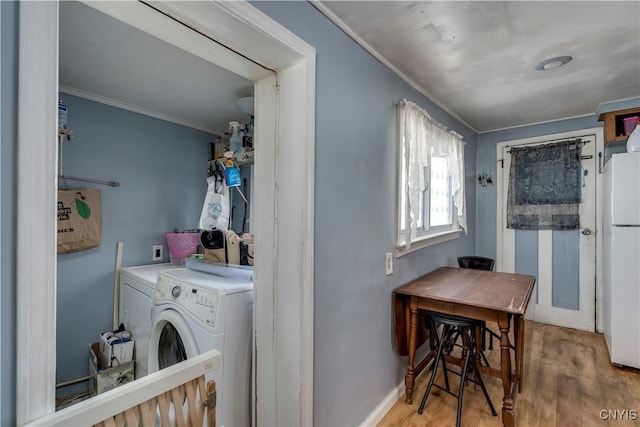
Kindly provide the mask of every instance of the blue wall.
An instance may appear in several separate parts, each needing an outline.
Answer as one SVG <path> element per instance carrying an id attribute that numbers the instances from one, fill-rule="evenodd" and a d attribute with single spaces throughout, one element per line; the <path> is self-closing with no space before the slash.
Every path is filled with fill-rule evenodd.
<path id="1" fill-rule="evenodd" d="M 152 264 L 152 245 L 165 244 L 164 261 L 168 262 L 168 252 L 164 233 L 176 227 L 180 229 L 197 228 L 207 186 L 206 179 L 208 142 L 214 139 L 213 135 L 117 108 L 71 96 L 63 93 L 59 96 L 69 107 L 69 127 L 75 131 L 72 140 L 62 145 L 63 173 L 67 175 L 120 182 L 119 188 L 68 181 L 75 188 L 100 187 L 102 195 L 102 241 L 99 247 L 74 253 L 58 255 L 57 296 L 57 382 L 88 375 L 87 348 L 89 343 L 97 341 L 98 333 L 111 329 L 115 262 L 117 242 L 124 242 L 123 266 Z M 68 394 L 69 389 L 61 389 L 61 395 Z"/>
<path id="2" fill-rule="evenodd" d="M 316 114 L 315 267 L 314 426 L 350 426 L 362 423 L 392 389 L 402 382 L 406 371 L 406 359 L 399 357 L 394 349 L 392 329 L 391 294 L 393 289 L 441 265 L 454 265 L 457 255 L 473 253 L 475 230 L 475 135 L 403 81 L 360 47 L 307 2 L 254 2 L 257 7 L 314 47 L 317 53 Z M 387 277 L 384 268 L 385 252 L 392 252 L 395 240 L 396 169 L 396 120 L 395 103 L 403 97 L 418 103 L 439 121 L 463 135 L 466 142 L 467 191 L 469 234 L 459 239 L 406 255 L 395 260 L 395 274 Z"/>
<path id="3" fill-rule="evenodd" d="M 0 426 L 15 425 L 15 387 L 16 382 L 15 348 L 16 344 L 15 323 L 15 231 L 16 227 L 15 204 L 14 156 L 17 131 L 16 123 L 17 117 L 17 52 L 18 10 L 16 2 L 0 1 L 1 32 L 0 41 L 0 56 L 2 64 L 0 72 L 1 83 L 0 92 L 0 130 L 0 210 L 0 351 Z"/>

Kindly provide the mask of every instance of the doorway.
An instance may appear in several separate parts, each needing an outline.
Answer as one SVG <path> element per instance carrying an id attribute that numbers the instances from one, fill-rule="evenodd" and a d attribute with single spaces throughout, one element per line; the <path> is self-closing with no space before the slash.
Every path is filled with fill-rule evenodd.
<path id="1" fill-rule="evenodd" d="M 255 138 L 262 143 L 255 150 L 261 161 L 255 168 L 255 210 L 267 213 L 254 218 L 255 232 L 261 237 L 256 243 L 255 284 L 256 288 L 255 347 L 260 356 L 256 365 L 257 423 L 273 425 L 312 425 L 313 321 L 313 251 L 315 95 L 315 52 L 313 48 L 246 2 L 189 2 L 153 2 L 153 8 L 141 2 L 87 2 L 91 6 L 140 29 L 159 30 L 169 43 L 185 43 L 184 34 L 167 24 L 168 19 L 207 36 L 215 48 L 211 56 L 220 65 L 255 82 L 256 114 L 262 120 L 255 127 Z M 55 276 L 55 204 L 57 185 L 56 160 L 57 100 L 58 96 L 57 69 L 58 2 L 21 2 L 20 9 L 18 140 L 18 200 L 17 275 L 17 417 L 18 425 L 54 411 L 55 377 Z M 276 71 L 276 76 L 250 73 L 259 67 L 256 63 Z M 291 359 L 299 361 L 299 371 L 285 369 Z M 229 51 L 228 47 L 242 52 L 243 58 Z M 291 225 L 287 229 L 275 227 L 277 223 Z M 33 259 L 39 259 L 39 268 L 33 269 Z M 272 325 L 296 325 L 275 329 Z M 288 303 L 278 304 L 285 294 Z M 292 122 L 300 124 L 295 127 L 287 126 Z"/>
<path id="2" fill-rule="evenodd" d="M 599 251 L 597 228 L 599 213 L 596 201 L 600 183 L 597 154 L 602 143 L 602 130 L 598 128 L 500 143 L 497 148 L 498 161 L 497 234 L 497 271 L 514 272 L 536 276 L 536 288 L 525 317 L 535 321 L 594 332 L 597 326 L 596 279 Z M 511 161 L 511 147 L 533 147 L 578 138 L 582 139 L 581 168 L 581 200 L 579 204 L 579 229 L 567 230 L 515 230 L 507 227 L 507 202 L 509 195 L 509 185 Z"/>

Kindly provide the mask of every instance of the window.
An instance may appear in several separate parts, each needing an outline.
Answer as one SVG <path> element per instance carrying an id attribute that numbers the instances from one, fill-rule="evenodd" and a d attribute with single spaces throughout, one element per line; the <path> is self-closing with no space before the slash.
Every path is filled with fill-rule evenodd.
<path id="1" fill-rule="evenodd" d="M 459 135 L 432 119 L 428 113 L 411 101 L 403 100 L 397 104 L 399 157 L 397 247 L 405 250 L 446 240 L 457 237 L 459 230 L 466 228 L 464 200 L 464 143 Z"/>

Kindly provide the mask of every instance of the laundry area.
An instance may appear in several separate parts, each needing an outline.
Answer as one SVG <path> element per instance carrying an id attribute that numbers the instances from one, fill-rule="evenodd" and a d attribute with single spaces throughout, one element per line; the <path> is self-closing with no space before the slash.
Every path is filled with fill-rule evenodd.
<path id="1" fill-rule="evenodd" d="M 216 416 L 218 425 L 250 425 L 253 284 L 252 183 L 254 159 L 253 82 L 78 2 L 60 2 L 60 36 L 58 172 L 58 206 L 56 406 L 62 408 L 215 348 L 222 354 L 222 365 L 210 375 L 219 390 Z"/>

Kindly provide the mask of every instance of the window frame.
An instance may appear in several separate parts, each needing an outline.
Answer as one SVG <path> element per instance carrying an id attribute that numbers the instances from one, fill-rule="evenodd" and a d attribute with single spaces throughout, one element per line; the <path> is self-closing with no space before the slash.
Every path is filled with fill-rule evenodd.
<path id="1" fill-rule="evenodd" d="M 458 210 L 453 200 L 453 194 L 451 182 L 451 175 L 447 176 L 449 180 L 450 225 L 430 226 L 425 224 L 430 224 L 431 175 L 431 154 L 427 158 L 427 164 L 424 170 L 425 188 L 422 192 L 421 198 L 422 212 L 422 224 L 418 228 L 416 238 L 407 246 L 405 239 L 407 230 L 402 226 L 406 216 L 405 205 L 405 181 L 406 171 L 404 147 L 404 126 L 400 110 L 397 109 L 396 127 L 397 131 L 396 141 L 397 153 L 396 187 L 397 191 L 396 206 L 396 241 L 395 247 L 397 256 L 401 256 L 419 249 L 459 238 L 461 227 L 457 220 Z M 453 161 L 450 155 L 445 157 L 449 162 Z"/>

